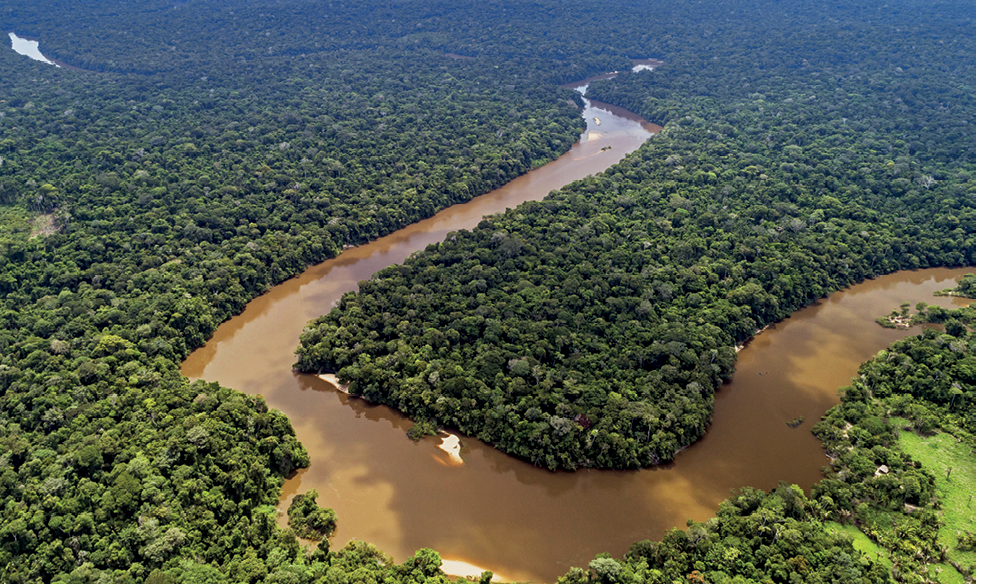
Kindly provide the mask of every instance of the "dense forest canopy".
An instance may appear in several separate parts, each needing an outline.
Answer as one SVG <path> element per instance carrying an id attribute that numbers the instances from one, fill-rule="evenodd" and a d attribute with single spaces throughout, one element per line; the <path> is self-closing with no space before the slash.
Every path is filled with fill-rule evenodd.
<path id="1" fill-rule="evenodd" d="M 832 461 L 808 498 L 797 485 L 782 484 L 768 494 L 743 488 L 721 504 L 716 516 L 703 523 L 689 523 L 687 530 L 670 530 L 660 542 L 637 542 L 621 561 L 600 553 L 589 565 L 595 575 L 574 568 L 561 581 L 570 584 L 591 580 L 612 584 L 635 582 L 803 582 L 963 582 L 975 577 L 973 514 L 957 510 L 949 485 L 953 468 L 943 468 L 946 476 L 930 470 L 930 461 L 914 457 L 899 438 L 902 431 L 915 442 L 926 442 L 933 435 L 966 454 L 968 468 L 956 470 L 974 481 L 976 383 L 976 335 L 965 328 L 975 324 L 974 307 L 946 313 L 947 322 L 960 324 L 954 335 L 931 330 L 897 343 L 862 365 L 852 385 L 843 389 L 842 404 L 831 409 L 814 429 Z M 975 496 L 973 488 L 959 494 L 965 503 Z M 852 546 L 850 536 L 843 541 L 841 533 L 850 533 L 863 543 Z"/>
<path id="2" fill-rule="evenodd" d="M 938 69 L 939 55 L 907 57 L 908 28 L 819 22 L 811 29 L 759 43 L 733 44 L 723 58 L 676 47 L 659 69 L 593 83 L 586 95 L 635 110 L 666 126 L 661 135 L 602 176 L 581 181 L 540 203 L 525 204 L 379 274 L 304 333 L 298 353 L 301 370 L 337 372 L 356 394 L 397 407 L 415 418 L 453 426 L 549 469 L 588 466 L 628 468 L 665 462 L 704 433 L 710 421 L 714 389 L 732 373 L 736 346 L 757 330 L 828 293 L 865 278 L 904 268 L 975 263 L 974 99 L 964 79 L 973 79 L 973 58 L 959 50 Z M 822 52 L 815 43 L 837 36 L 849 39 Z M 842 46 L 877 48 L 844 52 Z M 930 44 L 946 55 L 941 39 Z M 772 18 L 785 24 L 786 12 Z"/>
<path id="3" fill-rule="evenodd" d="M 366 543 L 302 552 L 292 530 L 277 529 L 271 512 L 284 476 L 308 461 L 287 419 L 253 396 L 180 377 L 178 363 L 250 299 L 315 262 L 489 190 L 565 152 L 583 128 L 573 93 L 555 84 L 630 66 L 629 58 L 660 57 L 664 67 L 592 85 L 591 94 L 666 124 L 666 132 L 609 172 L 484 223 L 377 277 L 305 334 L 299 360 L 306 369 L 337 370 L 361 394 L 397 405 L 415 417 L 462 428 L 545 467 L 642 466 L 665 460 L 706 430 L 714 388 L 732 372 L 735 343 L 813 299 L 856 280 L 904 267 L 975 263 L 974 12 L 970 3 L 628 2 L 331 2 L 254 0 L 121 3 L 7 0 L 0 9 L 0 28 L 41 39 L 41 52 L 79 69 L 55 68 L 0 50 L 0 580 L 6 582 L 444 582 L 437 553 L 425 549 L 399 566 Z M 762 558 L 757 524 L 776 513 L 804 520 L 799 494 L 789 487 L 773 495 L 746 494 L 724 505 L 711 535 L 668 536 L 661 553 L 641 544 L 623 566 L 608 557 L 566 579 L 614 582 L 691 575 L 686 559 L 720 537 L 745 557 Z M 841 538 L 798 528 L 813 549 L 768 576 L 785 582 L 813 567 L 812 580 L 848 564 L 843 581 L 883 576 Z M 311 494 L 296 505 L 294 529 L 328 534 L 335 521 Z M 712 563 L 724 574 L 757 578 L 766 566 Z M 398 384 L 380 376 L 382 368 L 398 373 Z"/>
<path id="4" fill-rule="evenodd" d="M 564 152 L 578 136 L 583 123 L 566 90 L 516 79 L 504 84 L 473 64 L 423 50 L 415 59 L 380 48 L 368 54 L 320 55 L 320 73 L 303 63 L 302 77 L 286 65 L 218 83 L 180 73 L 148 75 L 78 72 L 27 61 L 10 51 L 0 53 L 4 99 L 0 106 L 0 188 L 5 206 L 0 282 L 3 412 L 3 581 L 50 580 L 88 562 L 99 569 L 126 570 L 139 580 L 170 558 L 191 557 L 220 564 L 227 575 L 244 549 L 266 557 L 279 540 L 267 505 L 275 502 L 283 476 L 308 461 L 287 420 L 256 399 L 212 386 L 190 385 L 178 373 L 179 361 L 252 297 L 347 245 L 366 241 L 488 190 Z M 54 227 L 45 237 L 29 232 L 25 214 Z M 300 549 L 290 544 L 281 552 L 294 559 Z"/>

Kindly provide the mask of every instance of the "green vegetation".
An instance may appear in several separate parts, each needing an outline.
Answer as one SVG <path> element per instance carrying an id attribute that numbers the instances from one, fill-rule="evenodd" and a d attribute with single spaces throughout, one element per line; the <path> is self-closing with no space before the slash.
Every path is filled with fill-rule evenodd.
<path id="1" fill-rule="evenodd" d="M 898 310 L 894 310 L 887 316 L 881 317 L 875 320 L 879 325 L 885 328 L 909 328 L 913 324 L 913 317 L 910 313 L 910 303 L 903 303 Z"/>
<path id="2" fill-rule="evenodd" d="M 293 499 L 288 510 L 289 525 L 299 537 L 317 541 L 330 537 L 334 532 L 337 520 L 335 513 L 332 509 L 325 509 L 318 506 L 316 500 L 319 495 L 314 489 L 304 494 L 297 494 Z"/>
<path id="3" fill-rule="evenodd" d="M 935 296 L 954 296 L 970 298 L 976 298 L 976 278 L 974 274 L 965 274 L 955 288 L 941 290 L 934 293 Z"/>
<path id="4" fill-rule="evenodd" d="M 899 446 L 915 460 L 921 461 L 925 469 L 937 477 L 938 506 L 941 510 L 942 522 L 939 531 L 940 544 L 947 548 L 948 563 L 964 567 L 973 565 L 975 561 L 976 517 L 976 441 L 965 442 L 945 432 L 925 437 L 910 431 L 899 431 Z"/>
<path id="5" fill-rule="evenodd" d="M 815 487 L 811 497 L 833 506 L 840 520 L 852 522 L 889 554 L 895 577 L 906 578 L 915 573 L 924 578 L 956 568 L 961 579 L 974 573 L 973 553 L 956 550 L 959 541 L 976 538 L 974 519 L 975 471 L 976 337 L 963 326 L 974 313 L 958 312 L 961 323 L 956 336 L 927 329 L 920 335 L 900 341 L 862 366 L 853 384 L 843 390 L 843 404 L 832 409 L 814 429 L 834 459 L 825 479 Z"/>
<path id="6" fill-rule="evenodd" d="M 426 421 L 414 423 L 407 432 L 407 436 L 414 441 L 418 441 L 426 436 L 437 436 L 438 428 L 436 425 Z"/>
<path id="7" fill-rule="evenodd" d="M 906 30 L 855 23 L 848 39 L 878 51 L 839 54 L 840 47 L 821 47 L 848 64 L 811 63 L 817 40 L 810 35 L 789 35 L 776 44 L 735 43 L 719 51 L 737 60 L 711 59 L 682 43 L 658 70 L 593 83 L 587 95 L 630 108 L 666 126 L 664 131 L 605 174 L 576 183 L 545 199 L 484 220 L 474 231 L 457 233 L 401 265 L 382 270 L 304 331 L 297 354 L 301 371 L 336 373 L 354 393 L 397 408 L 414 418 L 449 425 L 548 469 L 588 467 L 633 468 L 665 462 L 704 433 L 711 419 L 714 390 L 732 374 L 736 346 L 762 327 L 850 283 L 896 269 L 975 263 L 974 136 L 952 119 L 973 119 L 973 96 L 960 81 L 973 76 L 973 61 L 946 60 L 952 67 L 938 74 L 934 64 L 944 59 L 908 55 Z M 935 109 L 939 95 L 949 98 L 953 114 Z M 936 148 L 913 137 L 937 136 Z"/>
<path id="8" fill-rule="evenodd" d="M 5 246 L 14 241 L 18 241 L 26 239 L 31 235 L 33 227 L 31 217 L 32 214 L 25 209 L 13 206 L 0 206 L 0 246 Z"/>
<path id="9" fill-rule="evenodd" d="M 99 66 L 97 57 L 52 53 L 105 75 L 58 69 L 0 50 L 0 403 L 0 581 L 14 583 L 78 578 L 144 581 L 156 569 L 197 573 L 183 564 L 213 565 L 221 578 L 240 583 L 243 564 L 262 564 L 264 572 L 281 579 L 311 562 L 263 509 L 276 503 L 284 476 L 309 462 L 288 421 L 257 398 L 180 378 L 178 363 L 250 299 L 315 262 L 489 190 L 567 150 L 584 126 L 568 91 L 529 77 L 448 58 L 430 49 L 403 51 L 395 42 L 374 42 L 374 48 L 322 50 L 303 57 L 253 55 L 245 67 L 207 50 L 195 53 L 197 62 L 147 75 Z M 5 3 L 4 28 L 64 39 L 82 54 L 88 46 L 75 27 L 87 8 Z M 155 24 L 154 6 L 173 10 L 171 2 L 123 7 L 106 35 L 129 28 L 152 46 L 141 57 L 168 57 L 170 39 Z M 209 19 L 179 20 L 182 35 L 209 37 Z M 53 218 L 51 234 L 31 238 L 38 217 Z M 116 45 L 102 63 L 141 53 Z M 37 29 L 22 19 L 43 18 Z"/>
<path id="10" fill-rule="evenodd" d="M 976 328 L 976 305 L 974 304 L 958 309 L 948 309 L 934 305 L 928 305 L 923 301 L 916 305 L 917 314 L 910 314 L 909 303 L 902 304 L 899 310 L 894 310 L 887 316 L 878 318 L 875 322 L 886 328 L 892 328 L 907 329 L 914 325 L 927 323 L 944 324 L 947 332 L 955 336 L 963 336 L 966 327 Z"/>
<path id="11" fill-rule="evenodd" d="M 974 539 L 974 410 L 976 403 L 975 334 L 956 337 L 930 329 L 920 335 L 900 341 L 862 365 L 852 385 L 842 390 L 842 404 L 831 409 L 813 430 L 833 458 L 824 478 L 807 498 L 798 486 L 782 484 L 768 494 L 746 488 L 720 505 L 717 515 L 704 523 L 689 522 L 687 531 L 670 530 L 659 543 L 636 543 L 621 561 L 600 553 L 590 565 L 589 582 L 625 584 L 632 582 L 734 582 L 757 581 L 790 582 L 902 582 L 927 581 L 962 582 L 974 573 L 973 554 L 953 548 L 962 541 L 969 547 Z M 560 583 L 587 582 L 587 574 L 574 568 Z M 958 383 L 964 390 L 955 403 L 946 397 Z M 917 432 L 897 432 L 894 423 L 897 419 Z M 945 474 L 959 464 L 963 467 L 948 481 Z M 940 427 L 957 433 L 959 440 L 947 433 L 936 433 Z"/>
<path id="12" fill-rule="evenodd" d="M 828 522 L 825 525 L 825 529 L 833 534 L 845 534 L 852 538 L 852 543 L 854 548 L 864 553 L 866 557 L 882 564 L 887 568 L 891 570 L 892 566 L 885 551 L 867 536 L 859 529 L 853 525 L 843 525 L 838 523 Z"/>
<path id="13" fill-rule="evenodd" d="M 688 530 L 670 529 L 659 543 L 647 541 L 635 543 L 621 561 L 602 554 L 588 564 L 595 576 L 576 568 L 559 580 L 560 584 L 581 584 L 587 582 L 618 584 L 640 581 L 651 583 L 698 582 L 740 583 L 745 582 L 890 582 L 887 566 L 870 558 L 853 545 L 851 536 L 825 527 L 816 517 L 820 512 L 817 502 L 807 498 L 798 486 L 784 484 L 769 494 L 747 488 L 722 503 L 716 516 L 703 523 L 689 523 Z"/>
<path id="14" fill-rule="evenodd" d="M 248 550 L 242 557 L 233 559 L 227 571 L 191 560 L 176 561 L 171 568 L 154 570 L 146 580 L 147 584 L 192 584 L 226 582 L 238 584 L 248 582 L 315 582 L 353 584 L 367 582 L 446 584 L 450 582 L 439 570 L 441 559 L 435 551 L 426 549 L 421 550 L 401 564 L 395 564 L 392 559 L 370 544 L 353 540 L 338 551 L 328 551 L 325 540 L 310 552 L 301 552 L 293 534 L 287 531 L 277 533 L 281 547 L 274 549 L 271 558 L 262 559 L 267 550 Z M 73 572 L 74 581 L 97 582 L 98 572 L 84 567 Z M 284 548 L 295 550 L 292 556 L 282 553 Z"/>
<path id="15" fill-rule="evenodd" d="M 629 66 L 629 57 L 663 56 L 665 67 L 593 85 L 590 94 L 665 123 L 666 132 L 606 174 L 580 182 L 547 200 L 496 216 L 369 282 L 305 335 L 299 361 L 304 368 L 337 370 L 362 395 L 397 405 L 422 422 L 454 425 L 548 468 L 644 466 L 664 461 L 702 434 L 710 420 L 713 389 L 732 373 L 735 343 L 824 294 L 861 279 L 901 268 L 975 263 L 974 37 L 972 4 L 747 2 L 650 4 L 625 1 L 572 7 L 555 1 L 347 3 L 154 0 L 126 3 L 7 0 L 1 17 L 4 29 L 40 38 L 47 55 L 98 73 L 54 68 L 0 50 L 0 582 L 446 583 L 437 553 L 423 549 L 400 566 L 364 542 L 302 551 L 294 532 L 327 534 L 333 519 L 310 492 L 295 503 L 293 529 L 279 530 L 271 513 L 284 477 L 308 460 L 287 419 L 256 397 L 180 377 L 177 364 L 250 299 L 312 264 L 504 183 L 567 150 L 582 128 L 573 93 L 554 84 Z M 634 547 L 623 562 L 604 556 L 564 578 L 571 583 L 689 580 L 886 581 L 886 569 L 822 527 L 829 514 L 855 523 L 890 553 L 896 575 L 911 575 L 943 554 L 933 509 L 936 476 L 878 443 L 857 442 L 813 500 L 791 485 L 768 494 L 748 490 L 721 505 L 718 518 Z M 973 437 L 974 368 L 950 355 L 974 345 L 965 328 L 953 336 L 928 333 L 879 368 L 909 362 L 902 378 L 911 390 L 875 396 L 922 433 L 936 428 Z M 889 438 L 857 388 L 823 426 L 830 439 L 845 421 L 867 433 L 842 431 L 838 441 Z M 865 471 L 881 458 L 897 469 L 874 480 Z M 926 560 L 909 552 L 908 541 L 922 542 Z M 908 501 L 925 508 L 908 515 L 899 509 Z"/>

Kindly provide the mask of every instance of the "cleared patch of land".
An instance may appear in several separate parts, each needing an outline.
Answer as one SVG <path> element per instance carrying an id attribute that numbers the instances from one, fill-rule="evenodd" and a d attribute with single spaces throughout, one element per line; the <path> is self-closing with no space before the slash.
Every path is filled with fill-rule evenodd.
<path id="1" fill-rule="evenodd" d="M 936 476 L 942 518 L 943 522 L 940 529 L 940 540 L 949 550 L 949 559 L 964 567 L 974 564 L 976 560 L 974 551 L 957 550 L 957 535 L 963 533 L 976 533 L 976 464 L 974 444 L 959 441 L 952 435 L 943 432 L 926 438 L 914 432 L 902 430 L 899 435 L 902 450 L 908 453 Z M 964 582 L 963 577 L 950 566 L 944 565 L 940 574 L 941 582 Z"/>
<path id="2" fill-rule="evenodd" d="M 853 525 L 844 525 L 832 522 L 825 523 L 825 530 L 834 534 L 844 533 L 853 537 L 853 547 L 862 552 L 872 560 L 882 564 L 891 570 L 893 563 L 889 560 L 887 551 L 874 542 L 857 527 Z"/>
<path id="3" fill-rule="evenodd" d="M 41 236 L 48 236 L 57 232 L 58 228 L 56 224 L 54 214 L 40 214 L 31 222 L 31 229 L 30 238 Z"/>

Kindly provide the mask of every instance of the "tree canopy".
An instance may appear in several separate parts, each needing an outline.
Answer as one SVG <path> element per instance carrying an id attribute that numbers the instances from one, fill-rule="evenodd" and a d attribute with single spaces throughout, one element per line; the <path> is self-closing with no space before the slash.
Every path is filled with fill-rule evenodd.
<path id="1" fill-rule="evenodd" d="M 708 427 L 714 388 L 732 372 L 735 344 L 764 325 L 847 283 L 900 268 L 975 264 L 974 32 L 972 3 L 701 2 L 641 3 L 627 0 L 571 6 L 561 2 L 333 2 L 252 0 L 124 3 L 5 0 L 1 28 L 41 39 L 41 51 L 67 65 L 60 69 L 0 50 L 0 580 L 7 582 L 251 582 L 445 582 L 437 552 L 424 549 L 400 565 L 366 543 L 301 550 L 293 529 L 278 530 L 273 512 L 284 477 L 308 460 L 287 419 L 257 397 L 179 376 L 178 363 L 251 299 L 314 263 L 492 189 L 566 151 L 583 129 L 575 93 L 556 84 L 631 66 L 630 58 L 658 57 L 665 66 L 592 85 L 590 94 L 666 124 L 666 131 L 609 172 L 571 186 L 549 199 L 491 218 L 372 280 L 304 334 L 299 363 L 308 370 L 336 370 L 358 393 L 395 405 L 419 419 L 457 426 L 548 468 L 645 466 L 668 460 Z M 753 537 L 728 564 L 710 564 L 729 578 L 822 579 L 835 561 L 849 568 L 841 580 L 881 576 L 841 540 L 803 525 L 779 537 L 770 517 L 801 518 L 799 493 L 790 488 L 724 504 L 732 523 L 669 536 L 659 557 L 638 546 L 627 565 L 603 556 L 577 577 L 612 583 L 637 574 L 641 560 L 681 579 L 707 573 L 690 554 L 735 536 Z M 309 494 L 297 503 L 295 526 L 326 534 L 332 519 Z M 959 395 L 937 395 L 956 410 L 969 394 L 962 383 Z M 768 568 L 762 546 L 782 554 Z"/>
<path id="2" fill-rule="evenodd" d="M 906 30 L 873 25 L 854 14 L 843 34 L 850 46 L 876 46 L 878 50 L 844 54 L 838 45 L 818 51 L 840 24 L 816 24 L 804 34 L 787 34 L 763 44 L 736 42 L 727 34 L 728 58 L 710 57 L 689 43 L 673 47 L 667 63 L 658 69 L 592 83 L 586 95 L 635 110 L 665 126 L 664 131 L 603 175 L 582 180 L 545 199 L 484 220 L 474 231 L 457 233 L 399 266 L 383 270 L 306 329 L 297 352 L 300 370 L 337 373 L 353 392 L 397 408 L 415 418 L 449 425 L 549 469 L 589 466 L 629 468 L 665 462 L 704 433 L 711 419 L 713 392 L 733 371 L 734 347 L 762 327 L 846 285 L 898 269 L 975 264 L 975 221 L 973 95 L 961 82 L 972 77 L 973 58 L 950 58 L 941 70 L 925 53 L 910 58 L 900 49 L 909 41 Z M 778 31 L 801 13 L 779 10 L 765 19 Z"/>

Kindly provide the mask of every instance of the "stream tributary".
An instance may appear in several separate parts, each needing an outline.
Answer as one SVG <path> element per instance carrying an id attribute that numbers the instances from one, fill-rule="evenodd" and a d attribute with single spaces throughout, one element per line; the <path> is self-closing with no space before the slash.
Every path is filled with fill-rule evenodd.
<path id="1" fill-rule="evenodd" d="M 475 439 L 463 437 L 462 465 L 453 464 L 435 437 L 412 443 L 405 435 L 412 422 L 392 409 L 345 395 L 320 378 L 291 372 L 299 335 L 307 321 L 327 312 L 343 293 L 357 289 L 357 282 L 460 229 L 472 228 L 485 216 L 546 195 L 572 181 L 604 170 L 638 147 L 659 129 L 627 111 L 591 102 L 583 112 L 589 128 L 569 153 L 497 190 L 319 264 L 252 301 L 241 314 L 221 325 L 211 340 L 183 363 L 183 374 L 264 396 L 269 406 L 286 413 L 310 455 L 311 465 L 287 481 L 279 504 L 284 512 L 294 494 L 316 488 L 321 505 L 334 508 L 340 521 L 331 547 L 340 547 L 351 538 L 372 542 L 400 563 L 420 547 L 432 547 L 453 564 L 447 571 L 461 575 L 469 563 L 474 570 L 489 569 L 507 579 L 553 582 L 571 566 L 584 566 L 601 550 L 622 555 L 634 541 L 660 538 L 665 529 L 710 517 L 731 489 L 747 485 L 770 490 L 783 480 L 808 487 L 818 480 L 826 458 L 808 429 L 837 401 L 837 388 L 848 383 L 860 364 L 894 341 L 913 332 L 880 328 L 873 320 L 908 301 L 951 306 L 957 299 L 932 297 L 933 290 L 954 286 L 954 277 L 974 269 L 936 269 L 897 273 L 865 282 L 826 298 L 763 331 L 739 353 L 735 378 L 717 392 L 714 421 L 707 435 L 667 466 L 639 471 L 549 472 L 503 454 Z M 803 426 L 791 429 L 785 422 L 803 415 Z"/>

